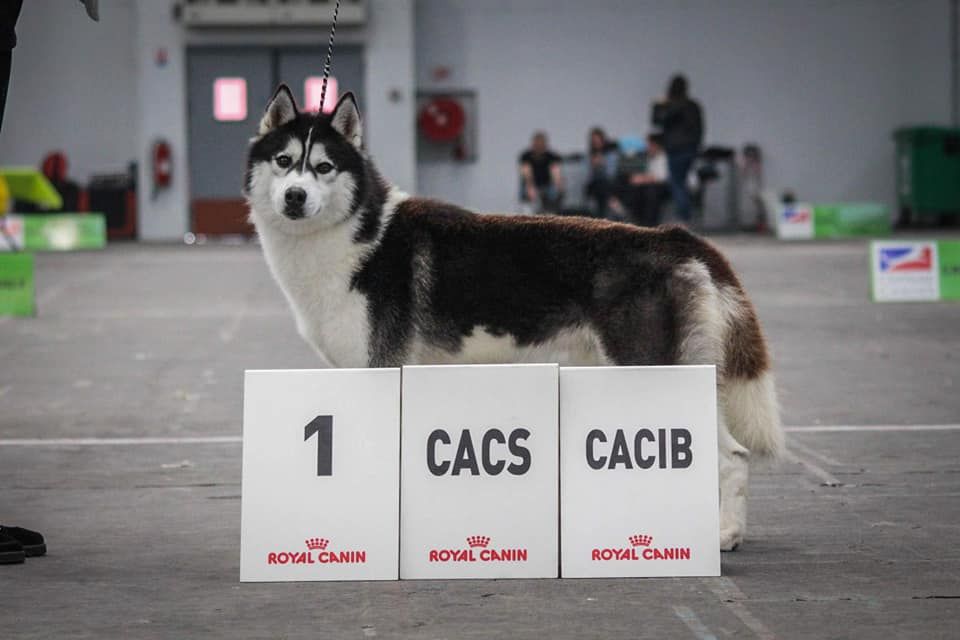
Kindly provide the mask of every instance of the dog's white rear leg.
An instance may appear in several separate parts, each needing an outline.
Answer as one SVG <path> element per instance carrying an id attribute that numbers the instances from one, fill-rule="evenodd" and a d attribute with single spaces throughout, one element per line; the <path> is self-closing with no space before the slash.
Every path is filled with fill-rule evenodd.
<path id="1" fill-rule="evenodd" d="M 720 512 L 720 547 L 722 551 L 733 551 L 742 543 L 746 530 L 747 501 L 749 468 L 749 452 L 733 438 L 728 429 L 724 418 L 719 416 L 718 425 Z"/>

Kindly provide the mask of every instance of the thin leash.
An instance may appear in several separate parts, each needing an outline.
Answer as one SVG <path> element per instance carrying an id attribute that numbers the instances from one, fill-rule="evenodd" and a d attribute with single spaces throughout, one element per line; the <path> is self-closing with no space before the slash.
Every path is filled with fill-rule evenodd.
<path id="1" fill-rule="evenodd" d="M 321 96 L 320 104 L 318 110 L 322 114 L 325 103 L 325 98 L 331 65 L 338 13 L 341 0 L 337 0 L 335 7 L 328 45 L 328 50 L 323 73 Z"/>

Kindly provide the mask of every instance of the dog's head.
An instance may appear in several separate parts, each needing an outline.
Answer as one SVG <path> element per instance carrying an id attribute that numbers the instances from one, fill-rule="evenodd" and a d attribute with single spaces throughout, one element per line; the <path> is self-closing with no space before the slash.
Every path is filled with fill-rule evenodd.
<path id="1" fill-rule="evenodd" d="M 364 178 L 364 162 L 360 116 L 354 96 L 349 92 L 341 98 L 331 114 L 300 113 L 288 86 L 281 85 L 268 105 L 249 150 L 245 189 L 253 217 L 258 223 L 271 225 L 290 233 L 310 232 L 342 223 L 352 216 L 357 206 L 355 195 Z"/>

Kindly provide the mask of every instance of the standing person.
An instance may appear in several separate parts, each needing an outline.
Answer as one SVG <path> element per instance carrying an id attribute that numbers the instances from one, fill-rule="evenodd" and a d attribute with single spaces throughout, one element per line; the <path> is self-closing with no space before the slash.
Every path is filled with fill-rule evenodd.
<path id="1" fill-rule="evenodd" d="M 669 172 L 669 182 L 677 217 L 684 223 L 689 224 L 691 217 L 691 200 L 687 185 L 688 174 L 696 157 L 703 140 L 703 116 L 701 106 L 688 96 L 688 81 L 683 75 L 677 74 L 670 80 L 666 99 L 653 104 L 652 122 L 662 130 L 664 148 L 666 152 Z"/>
<path id="2" fill-rule="evenodd" d="M 21 11 L 23 0 L 0 0 L 0 130 L 2 130 L 3 119 L 12 65 L 12 52 L 17 42 L 15 27 Z M 0 564 L 16 564 L 23 563 L 26 557 L 46 555 L 47 549 L 43 535 L 35 531 L 14 526 L 0 525 Z M 92 20 L 98 20 L 98 0 L 80 0 Z"/>
<path id="3" fill-rule="evenodd" d="M 587 171 L 588 179 L 585 189 L 586 199 L 594 201 L 593 214 L 599 218 L 605 218 L 607 214 L 608 203 L 611 196 L 617 169 L 618 154 L 616 144 L 609 141 L 603 129 L 599 127 L 595 127 L 590 130 L 588 138 L 587 163 Z"/>
<path id="4" fill-rule="evenodd" d="M 549 149 L 546 133 L 538 130 L 532 137 L 531 148 L 522 153 L 519 160 L 522 185 L 521 199 L 535 207 L 537 213 L 558 213 L 563 199 L 564 193 L 564 180 L 561 169 L 562 158 Z"/>

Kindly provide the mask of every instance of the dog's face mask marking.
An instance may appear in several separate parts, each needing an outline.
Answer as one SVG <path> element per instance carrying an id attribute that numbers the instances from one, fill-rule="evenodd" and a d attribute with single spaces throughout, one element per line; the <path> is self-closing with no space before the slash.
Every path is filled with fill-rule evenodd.
<path id="1" fill-rule="evenodd" d="M 362 133 L 359 113 L 352 94 L 345 94 L 331 115 L 300 114 L 288 88 L 282 85 L 268 105 L 250 149 L 247 174 L 246 193 L 253 209 L 269 223 L 296 234 L 339 224 L 351 218 L 356 210 L 356 190 L 363 180 Z"/>

